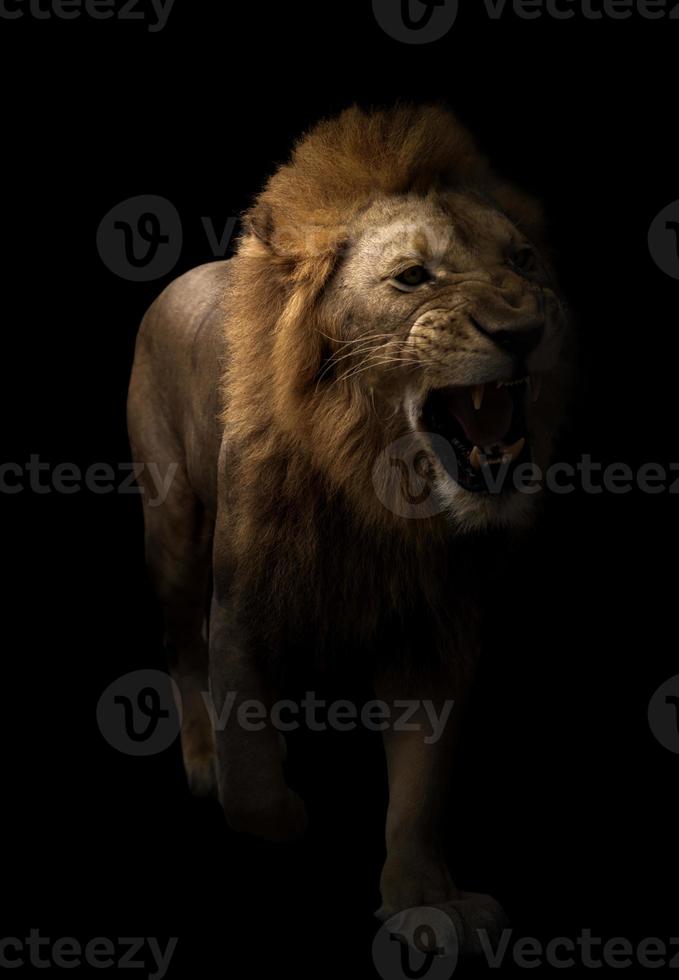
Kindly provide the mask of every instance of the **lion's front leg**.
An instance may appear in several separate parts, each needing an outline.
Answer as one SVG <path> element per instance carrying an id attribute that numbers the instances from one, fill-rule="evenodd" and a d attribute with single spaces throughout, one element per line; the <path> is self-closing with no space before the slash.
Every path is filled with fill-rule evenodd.
<path id="1" fill-rule="evenodd" d="M 236 626 L 228 608 L 213 599 L 210 623 L 210 685 L 215 731 L 219 796 L 229 825 L 236 831 L 250 833 L 272 841 L 290 840 L 300 836 L 306 826 L 306 812 L 302 800 L 287 786 L 283 771 L 283 753 L 279 734 L 270 723 L 270 710 L 273 696 L 258 665 L 256 656 L 243 629 Z"/>
<path id="2" fill-rule="evenodd" d="M 440 824 L 450 780 L 450 766 L 453 747 L 456 708 L 453 697 L 445 698 L 438 692 L 435 698 L 407 696 L 399 688 L 397 679 L 380 678 L 376 686 L 378 697 L 390 704 L 392 725 L 384 734 L 389 786 L 389 802 L 386 825 L 387 856 L 381 879 L 383 905 L 379 913 L 384 918 L 406 908 L 435 904 L 457 898 L 459 894 L 446 865 L 440 841 Z"/>
<path id="3" fill-rule="evenodd" d="M 464 693 L 459 683 L 442 675 L 426 685 L 414 696 L 410 687 L 405 694 L 398 678 L 381 675 L 376 682 L 377 695 L 392 707 L 392 725 L 384 735 L 389 787 L 389 802 L 386 825 L 387 855 L 381 878 L 382 905 L 377 914 L 384 921 L 405 910 L 426 906 L 444 909 L 453 921 L 461 948 L 471 952 L 479 950 L 478 929 L 484 928 L 492 935 L 500 929 L 505 919 L 501 907 L 489 896 L 461 892 L 453 880 L 444 856 L 440 836 L 443 811 L 450 788 L 452 755 L 456 737 L 460 700 Z"/>

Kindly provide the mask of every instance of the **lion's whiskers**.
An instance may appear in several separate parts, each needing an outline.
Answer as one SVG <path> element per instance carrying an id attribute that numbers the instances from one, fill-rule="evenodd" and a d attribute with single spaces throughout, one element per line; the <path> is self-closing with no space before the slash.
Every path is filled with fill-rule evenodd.
<path id="1" fill-rule="evenodd" d="M 398 357 L 399 350 L 380 360 L 374 360 L 373 358 L 382 354 L 387 354 L 388 345 L 382 345 L 376 350 L 367 355 L 357 367 L 350 369 L 338 378 L 334 383 L 342 381 L 346 382 L 360 374 L 375 367 L 392 364 L 397 365 L 403 363 L 413 366 L 414 362 L 412 357 Z M 403 353 L 402 349 L 399 353 Z"/>
<path id="2" fill-rule="evenodd" d="M 363 346 L 344 353 L 337 352 L 331 356 L 317 379 L 316 392 L 320 383 L 327 373 L 337 364 L 342 360 L 351 357 L 362 354 L 370 354 L 382 348 L 385 345 L 372 343 L 367 343 Z M 372 340 L 376 338 L 369 338 Z"/>
<path id="3" fill-rule="evenodd" d="M 392 357 L 377 361 L 356 369 L 342 380 L 348 381 L 355 377 L 359 374 L 378 366 L 391 365 L 397 366 L 400 364 L 407 364 L 413 367 L 413 361 L 409 358 L 401 358 Z"/>
<path id="4" fill-rule="evenodd" d="M 345 345 L 360 343 L 373 339 L 384 339 L 393 338 L 393 333 L 366 334 L 355 338 L 346 338 L 344 339 L 335 337 L 317 329 L 317 332 L 324 337 L 338 344 Z"/>
<path id="5" fill-rule="evenodd" d="M 396 338 L 391 334 L 365 336 L 357 340 L 356 343 L 363 342 L 363 346 L 355 348 L 348 352 L 337 352 L 331 357 L 321 373 L 317 381 L 317 390 L 320 382 L 330 369 L 342 360 L 353 356 L 364 355 L 359 364 L 359 368 L 363 365 L 373 356 L 379 353 L 386 353 L 391 344 L 401 344 L 400 338 Z M 343 380 L 349 376 L 355 368 L 351 367 L 342 375 L 335 380 L 333 384 Z M 374 343 L 381 337 L 388 337 L 387 343 Z"/>
<path id="6" fill-rule="evenodd" d="M 349 368 L 332 383 L 335 384 L 349 379 L 357 369 L 359 370 L 370 361 L 373 357 L 386 354 L 390 344 L 397 342 L 396 338 L 392 338 L 385 344 L 379 344 L 370 348 L 361 359 L 360 363 Z"/>

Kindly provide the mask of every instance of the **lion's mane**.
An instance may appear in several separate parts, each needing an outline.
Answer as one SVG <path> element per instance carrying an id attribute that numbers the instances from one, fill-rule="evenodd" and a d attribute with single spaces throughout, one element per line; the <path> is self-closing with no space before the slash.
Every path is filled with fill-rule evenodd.
<path id="1" fill-rule="evenodd" d="M 425 195 L 438 189 L 467 189 L 492 201 L 538 240 L 541 235 L 541 215 L 536 203 L 495 176 L 469 134 L 452 113 L 440 107 L 407 105 L 373 113 L 353 106 L 333 120 L 322 122 L 298 142 L 289 161 L 277 169 L 246 216 L 245 228 L 232 264 L 233 278 L 224 315 L 227 331 L 227 362 L 224 377 L 224 421 L 228 432 L 229 486 L 222 489 L 231 503 L 234 590 L 253 595 L 265 588 L 272 602 L 291 616 L 290 603 L 300 572 L 309 574 L 319 587 L 300 607 L 300 618 L 315 610 L 322 621 L 323 590 L 360 611 L 361 621 L 368 631 L 376 625 L 381 603 L 375 599 L 370 615 L 366 610 L 366 588 L 383 597 L 388 607 L 405 609 L 404 601 L 416 577 L 418 593 L 438 593 L 449 529 L 443 516 L 408 521 L 397 517 L 381 504 L 374 490 L 375 464 L 385 446 L 403 434 L 402 422 L 378 420 L 367 396 L 358 386 L 317 383 L 333 338 L 341 335 L 341 324 L 325 322 L 319 315 L 320 297 L 341 256 L 349 224 L 376 196 L 399 194 Z M 367 548 L 371 553 L 370 568 L 356 568 Z M 334 570 L 326 582 L 326 564 Z"/>

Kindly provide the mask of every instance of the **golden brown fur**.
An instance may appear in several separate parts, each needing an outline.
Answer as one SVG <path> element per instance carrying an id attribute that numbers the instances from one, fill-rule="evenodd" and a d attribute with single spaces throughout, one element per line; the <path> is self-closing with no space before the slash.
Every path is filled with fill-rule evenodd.
<path id="1" fill-rule="evenodd" d="M 289 163 L 279 168 L 247 216 L 247 230 L 232 266 L 232 285 L 225 297 L 224 313 L 228 342 L 223 418 L 239 493 L 230 500 L 237 516 L 232 543 L 236 576 L 275 577 L 272 552 L 291 555 L 275 581 L 283 604 L 293 604 L 298 567 L 311 569 L 329 524 L 320 502 L 338 500 L 361 535 L 367 534 L 375 564 L 383 551 L 382 580 L 397 606 L 412 589 L 411 576 L 426 589 L 422 564 L 435 569 L 437 548 L 446 549 L 450 533 L 449 517 L 443 513 L 418 520 L 403 520 L 386 507 L 374 492 L 375 466 L 380 454 L 405 432 L 401 415 L 386 420 L 375 411 L 374 395 L 360 384 L 317 383 L 320 373 L 339 346 L 329 338 L 344 338 L 344 323 L 329 318 L 322 304 L 323 292 L 351 238 L 356 219 L 381 195 L 430 195 L 460 190 L 491 199 L 538 242 L 542 240 L 541 213 L 537 203 L 495 177 L 471 138 L 450 112 L 438 107 L 405 107 L 370 114 L 353 107 L 336 119 L 320 124 L 298 144 Z M 545 414 L 557 414 L 559 391 L 554 405 L 545 405 Z M 288 529 L 285 516 L 295 515 Z"/>
<path id="2" fill-rule="evenodd" d="M 535 501 L 514 493 L 497 498 L 471 493 L 452 479 L 431 444 L 422 413 L 433 390 L 463 391 L 512 379 L 518 364 L 545 377 L 544 394 L 528 416 L 534 458 L 544 464 L 562 400 L 557 361 L 566 321 L 544 250 L 541 213 L 534 201 L 496 177 L 465 129 L 443 108 L 402 106 L 370 114 L 356 107 L 317 127 L 298 143 L 290 161 L 276 171 L 246 217 L 245 230 L 233 261 L 199 269 L 173 284 L 149 311 L 140 333 L 130 394 L 130 432 L 136 459 L 180 462 L 178 477 L 163 508 L 145 507 L 147 559 L 166 613 L 167 641 L 174 652 L 174 673 L 191 708 L 183 733 L 185 764 L 196 789 L 209 789 L 214 764 L 209 727 L 195 700 L 196 690 L 207 688 L 207 650 L 199 635 L 211 560 L 214 588 L 210 628 L 211 692 L 270 699 L 273 663 L 303 662 L 302 653 L 351 656 L 372 672 L 384 698 L 450 696 L 461 701 L 478 646 L 479 573 L 498 544 L 492 529 L 518 526 L 530 519 Z M 383 914 L 426 901 L 461 902 L 433 840 L 450 739 L 436 747 L 389 733 L 386 739 L 391 791 Z M 275 731 L 254 736 L 230 727 L 218 733 L 216 771 L 222 802 L 231 825 L 278 840 L 296 834 L 304 824 L 303 804 L 285 785 Z M 433 505 L 407 518 L 399 508 L 404 485 L 389 453 L 400 439 L 423 464 L 424 495 Z M 432 273 L 417 291 L 389 266 L 401 255 Z M 527 248 L 536 262 L 530 275 L 515 264 Z"/>

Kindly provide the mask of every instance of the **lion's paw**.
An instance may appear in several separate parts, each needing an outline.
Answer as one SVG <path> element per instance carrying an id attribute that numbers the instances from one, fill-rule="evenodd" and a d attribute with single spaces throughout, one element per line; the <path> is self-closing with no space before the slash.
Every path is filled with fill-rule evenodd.
<path id="1" fill-rule="evenodd" d="M 375 913 L 389 931 L 413 945 L 409 937 L 417 934 L 415 926 L 428 923 L 437 939 L 437 944 L 448 956 L 452 950 L 463 957 L 474 957 L 495 949 L 501 937 L 502 930 L 508 926 L 508 919 L 502 907 L 492 896 L 480 893 L 460 892 L 456 898 L 423 906 L 418 906 L 398 911 L 383 906 Z"/>
<path id="2" fill-rule="evenodd" d="M 190 758 L 184 758 L 184 766 L 190 791 L 195 796 L 201 798 L 213 797 L 217 795 L 217 784 L 215 758 L 213 753 Z"/>

